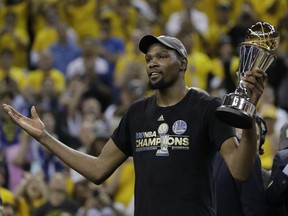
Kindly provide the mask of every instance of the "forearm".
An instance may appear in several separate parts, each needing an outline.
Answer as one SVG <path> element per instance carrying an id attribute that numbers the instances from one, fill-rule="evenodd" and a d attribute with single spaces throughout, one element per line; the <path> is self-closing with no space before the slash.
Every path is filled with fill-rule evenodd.
<path id="1" fill-rule="evenodd" d="M 249 129 L 243 129 L 240 142 L 238 147 L 236 151 L 234 165 L 234 172 L 235 178 L 239 179 L 240 180 L 246 180 L 250 175 L 253 170 L 255 161 L 255 159 L 257 152 L 257 146 L 256 133 L 255 124 L 253 124 L 253 128 Z"/>
<path id="2" fill-rule="evenodd" d="M 53 137 L 47 132 L 44 132 L 42 136 L 40 137 L 38 141 L 51 151 L 58 157 L 67 165 L 81 174 L 90 180 L 94 182 L 98 182 L 99 180 L 103 178 L 103 174 L 100 168 L 97 167 L 97 158 L 91 156 L 71 148 L 66 145 Z"/>
<path id="3" fill-rule="evenodd" d="M 81 152 L 71 148 L 67 146 L 58 140 L 53 137 L 46 131 L 40 136 L 41 137 L 37 140 L 51 151 L 58 157 L 67 165 L 84 176 L 91 181 L 97 184 L 100 184 L 112 174 L 116 169 L 119 166 L 127 159 L 127 156 L 115 146 L 115 145 L 111 138 L 105 145 L 99 157 L 95 157 Z"/>

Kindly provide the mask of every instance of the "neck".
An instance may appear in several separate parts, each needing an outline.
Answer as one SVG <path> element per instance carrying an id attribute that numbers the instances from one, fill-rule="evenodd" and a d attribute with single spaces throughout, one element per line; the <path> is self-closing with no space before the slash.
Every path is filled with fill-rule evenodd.
<path id="1" fill-rule="evenodd" d="M 156 98 L 157 105 L 163 107 L 172 106 L 176 104 L 182 100 L 185 96 L 189 90 L 187 86 L 184 85 L 179 88 L 179 86 L 176 86 L 169 88 L 161 90 L 156 90 Z"/>

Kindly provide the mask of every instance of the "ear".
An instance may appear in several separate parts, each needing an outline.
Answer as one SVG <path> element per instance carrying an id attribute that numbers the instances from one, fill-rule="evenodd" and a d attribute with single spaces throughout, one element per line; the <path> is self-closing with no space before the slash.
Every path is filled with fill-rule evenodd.
<path id="1" fill-rule="evenodd" d="M 186 71 L 188 63 L 188 61 L 186 57 L 182 57 L 180 61 L 180 69 L 184 71 Z"/>

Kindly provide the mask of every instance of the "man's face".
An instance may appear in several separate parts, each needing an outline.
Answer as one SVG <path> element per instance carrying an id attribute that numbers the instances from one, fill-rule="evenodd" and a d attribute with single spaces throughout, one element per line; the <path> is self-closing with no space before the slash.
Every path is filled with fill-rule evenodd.
<path id="1" fill-rule="evenodd" d="M 149 80 L 148 86 L 152 89 L 165 89 L 171 86 L 179 79 L 180 65 L 181 64 L 180 59 L 174 50 L 166 48 L 166 47 L 160 44 L 152 44 L 149 48 L 145 57 L 147 65 L 146 68 Z"/>

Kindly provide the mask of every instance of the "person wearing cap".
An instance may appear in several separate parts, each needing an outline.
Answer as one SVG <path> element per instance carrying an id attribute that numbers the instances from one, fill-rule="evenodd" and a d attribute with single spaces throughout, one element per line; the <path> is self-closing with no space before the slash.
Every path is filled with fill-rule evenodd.
<path id="1" fill-rule="evenodd" d="M 273 163 L 271 173 L 271 182 L 266 190 L 266 197 L 267 203 L 273 207 L 274 211 L 278 213 L 278 215 L 284 216 L 288 216 L 288 122 L 285 122 L 281 128 L 280 133 L 280 148 L 273 159 Z"/>
<path id="2" fill-rule="evenodd" d="M 53 137 L 45 130 L 45 126 L 37 114 L 35 106 L 31 107 L 31 118 L 22 115 L 9 105 L 2 105 L 12 121 L 22 128 L 61 159 L 69 166 L 96 184 L 102 184 L 124 161 L 133 156 L 135 171 L 135 216 L 164 216 L 187 215 L 215 216 L 215 199 L 213 177 L 213 163 L 215 155 L 219 150 L 227 165 L 233 177 L 240 181 L 245 181 L 251 175 L 257 150 L 255 123 L 251 129 L 243 129 L 240 144 L 237 140 L 234 128 L 221 122 L 215 118 L 214 112 L 222 103 L 221 99 L 207 95 L 185 85 L 184 76 L 187 66 L 187 53 L 183 44 L 176 38 L 162 35 L 162 36 L 145 35 L 139 42 L 139 48 L 145 55 L 147 73 L 149 80 L 148 86 L 154 90 L 154 94 L 133 103 L 124 114 L 118 126 L 113 133 L 98 157 L 92 157 L 74 150 Z M 251 102 L 256 105 L 263 91 L 263 84 L 267 75 L 261 70 L 256 69 L 248 71 L 243 79 L 250 93 Z"/>

